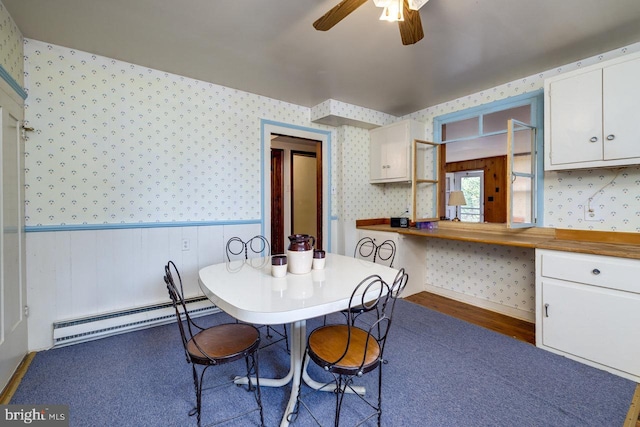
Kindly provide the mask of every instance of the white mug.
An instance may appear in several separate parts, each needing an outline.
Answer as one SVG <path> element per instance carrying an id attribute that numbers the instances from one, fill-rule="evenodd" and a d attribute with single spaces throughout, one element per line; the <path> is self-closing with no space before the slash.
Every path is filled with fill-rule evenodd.
<path id="1" fill-rule="evenodd" d="M 286 276 L 287 272 L 287 255 L 273 255 L 271 260 L 272 262 L 271 273 L 273 277 L 280 278 Z"/>

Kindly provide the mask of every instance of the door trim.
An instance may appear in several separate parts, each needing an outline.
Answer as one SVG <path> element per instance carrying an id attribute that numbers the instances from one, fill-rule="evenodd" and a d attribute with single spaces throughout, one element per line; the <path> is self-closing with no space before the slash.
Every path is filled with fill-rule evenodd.
<path id="1" fill-rule="evenodd" d="M 261 119 L 261 148 L 260 152 L 261 160 L 261 233 L 269 236 L 271 228 L 270 152 L 271 148 L 270 136 L 272 133 L 313 140 L 319 140 L 322 144 L 323 169 L 322 174 L 322 238 L 325 250 L 332 251 L 331 228 L 331 217 L 332 209 L 331 190 L 332 186 L 331 173 L 331 148 L 332 132 L 263 119 Z"/>
<path id="2" fill-rule="evenodd" d="M 271 206 L 271 211 L 276 218 L 276 223 L 272 225 L 270 236 L 271 248 L 272 253 L 284 253 L 284 211 L 283 207 L 284 203 L 284 195 L 283 184 L 284 174 L 283 170 L 284 156 L 284 150 L 277 148 L 271 148 L 271 179 L 270 184 L 272 189 Z"/>

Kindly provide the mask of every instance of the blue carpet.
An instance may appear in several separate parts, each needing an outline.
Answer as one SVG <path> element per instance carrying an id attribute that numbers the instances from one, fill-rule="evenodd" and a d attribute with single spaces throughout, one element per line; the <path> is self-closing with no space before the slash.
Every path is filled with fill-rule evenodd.
<path id="1" fill-rule="evenodd" d="M 630 381 L 537 348 L 533 346 L 405 301 L 399 301 L 386 352 L 389 363 L 384 365 L 383 394 L 383 426 L 622 426 L 637 384 Z M 11 404 L 64 404 L 70 407 L 71 426 L 196 426 L 196 418 L 187 416 L 195 401 L 191 371 L 185 360 L 176 325 L 172 324 L 38 353 L 12 399 Z M 203 425 L 252 405 L 253 397 L 240 387 L 231 386 L 203 392 Z M 281 342 L 260 351 L 260 369 L 264 376 L 283 376 L 288 371 L 288 357 Z M 266 426 L 275 426 L 279 424 L 290 390 L 289 386 L 280 389 L 262 387 Z M 324 425 L 332 425 L 333 397 L 331 393 L 314 393 L 305 399 Z M 209 368 L 204 386 L 214 384 L 219 378 L 228 379 L 241 372 L 245 365 L 239 363 Z M 352 425 L 367 409 L 356 397 L 347 396 L 343 413 L 344 425 Z M 225 313 L 198 319 L 204 326 L 233 321 Z M 359 380 L 375 398 L 377 374 L 367 374 Z M 258 425 L 257 412 L 230 424 L 241 426 Z M 306 411 L 302 410 L 294 426 L 316 425 Z M 310 371 L 312 376 L 322 380 L 324 373 L 315 366 Z M 320 324 L 321 318 L 308 321 L 308 331 Z"/>

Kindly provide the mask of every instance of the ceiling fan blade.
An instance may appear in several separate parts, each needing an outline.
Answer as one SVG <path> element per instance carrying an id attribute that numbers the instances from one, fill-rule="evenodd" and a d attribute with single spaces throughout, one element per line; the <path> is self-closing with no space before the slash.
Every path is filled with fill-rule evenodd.
<path id="1" fill-rule="evenodd" d="M 419 10 L 409 9 L 408 0 L 404 0 L 404 21 L 399 21 L 398 23 L 403 45 L 411 45 L 421 40 L 424 36 Z"/>
<path id="2" fill-rule="evenodd" d="M 324 15 L 313 23 L 314 29 L 322 31 L 327 31 L 367 1 L 368 0 L 343 0 Z"/>

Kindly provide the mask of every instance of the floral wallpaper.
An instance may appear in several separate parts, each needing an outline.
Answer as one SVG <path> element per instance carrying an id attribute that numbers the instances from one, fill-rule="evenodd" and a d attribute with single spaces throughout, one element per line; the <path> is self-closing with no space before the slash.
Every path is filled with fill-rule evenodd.
<path id="1" fill-rule="evenodd" d="M 640 232 L 640 167 L 634 167 L 567 171 L 557 172 L 546 172 L 544 181 L 545 209 L 544 223 L 547 227 L 604 231 Z M 594 207 L 599 208 L 600 213 L 595 221 L 587 221 L 585 215 L 585 209 L 589 203 L 589 198 Z"/>
<path id="2" fill-rule="evenodd" d="M 25 106 L 28 124 L 36 129 L 26 147 L 26 226 L 52 225 L 186 221 L 246 220 L 260 218 L 260 118 L 310 127 L 308 108 L 75 50 L 27 39 L 24 44 L 28 98 Z"/>
<path id="3" fill-rule="evenodd" d="M 523 318 L 533 321 L 535 310 L 535 251 L 531 249 L 433 239 L 429 239 L 425 261 L 427 285 L 497 303 L 520 311 Z M 603 169 L 545 172 L 542 191 L 544 207 L 543 226 L 547 227 L 604 231 L 640 232 L 640 167 L 629 167 L 620 169 Z M 433 136 L 433 118 L 442 115 L 543 88 L 545 78 L 627 54 L 640 51 L 640 42 L 626 47 L 553 69 L 415 112 L 403 118 L 411 118 L 425 123 L 427 139 Z M 598 221 L 585 221 L 584 207 L 590 197 L 601 208 L 602 216 Z"/>
<path id="4" fill-rule="evenodd" d="M 7 73 L 22 87 L 24 87 L 23 69 L 24 65 L 23 54 L 23 37 L 20 31 L 7 11 L 0 1 L 0 63 Z"/>
<path id="5" fill-rule="evenodd" d="M 497 303 L 530 313 L 535 313 L 535 254 L 533 249 L 494 245 L 437 239 L 429 239 L 428 252 L 429 265 L 435 268 L 427 268 L 427 283 L 456 292 Z"/>
<path id="6" fill-rule="evenodd" d="M 313 126 L 308 108 L 75 50 L 27 39 L 25 43 L 26 115 L 29 125 L 37 129 L 27 146 L 27 226 L 45 225 L 185 221 L 212 221 L 224 219 L 256 219 L 260 216 L 259 120 L 263 118 L 303 126 Z M 544 225 L 551 227 L 640 232 L 638 199 L 629 200 L 628 194 L 638 194 L 638 167 L 632 167 L 617 175 L 611 169 L 546 173 L 544 181 Z M 368 180 L 369 137 L 367 129 L 341 125 L 333 150 L 333 215 L 347 222 L 360 218 L 398 216 L 410 203 L 410 187 L 404 184 L 369 185 Z M 425 123 L 427 139 L 433 134 L 433 117 L 541 88 L 545 77 L 638 50 L 640 43 L 622 49 L 532 76 L 416 112 L 406 117 Z M 315 109 L 353 119 L 378 122 L 388 120 L 385 114 L 375 115 L 369 110 L 331 100 Z M 600 221 L 584 221 L 584 206 L 588 191 L 595 191 L 615 176 L 614 182 L 595 194 L 607 215 Z"/>
<path id="7" fill-rule="evenodd" d="M 340 184 L 340 200 L 342 200 L 342 210 L 339 217 L 348 223 L 352 223 L 357 219 L 396 216 L 402 213 L 406 207 L 407 195 L 410 195 L 410 186 L 406 184 L 369 184 L 369 130 L 345 126 L 340 129 L 338 140 L 343 141 L 339 149 L 340 153 L 337 159 L 339 172 L 337 176 Z"/>
<path id="8" fill-rule="evenodd" d="M 544 210 L 543 223 L 545 227 L 608 231 L 640 232 L 640 167 L 628 167 L 618 174 L 616 170 L 600 169 L 576 171 L 546 172 L 544 176 L 543 195 Z M 412 113 L 404 118 L 411 118 L 425 123 L 427 138 L 433 138 L 433 118 L 439 116 L 544 88 L 544 79 L 557 75 L 635 52 L 640 52 L 640 42 L 631 45 L 524 78 Z M 601 206 L 604 213 L 600 221 L 585 221 L 584 206 L 595 192 L 594 202 Z"/>
<path id="9" fill-rule="evenodd" d="M 300 126 L 332 129 L 332 215 L 351 225 L 355 219 L 396 216 L 410 205 L 411 191 L 407 184 L 369 185 L 369 131 L 348 125 L 335 128 L 312 124 L 312 117 L 333 114 L 359 121 L 387 124 L 388 116 L 332 100 L 312 109 L 51 44 L 25 39 L 24 84 L 27 90 L 26 113 L 28 124 L 36 129 L 26 146 L 26 226 L 78 224 L 236 220 L 260 218 L 260 119 L 266 119 Z M 509 306 L 526 313 L 534 313 L 535 278 L 534 251 L 526 249 L 429 239 L 427 250 L 427 284 Z M 544 225 L 549 227 L 640 232 L 640 167 L 605 169 L 544 173 Z M 637 44 L 541 73 L 419 111 L 398 120 L 410 118 L 424 123 L 427 140 L 433 135 L 433 117 L 542 88 L 546 77 L 640 50 Z M 590 196 L 605 213 L 600 221 L 584 221 L 584 205 Z M 3 64 L 15 63 L 2 44 Z"/>
<path id="10" fill-rule="evenodd" d="M 308 108 L 92 54 L 34 40 L 25 39 L 25 55 L 27 92 L 26 113 L 28 124 L 36 129 L 27 146 L 26 161 L 26 226 L 187 221 L 247 220 L 260 218 L 260 119 L 268 119 L 294 125 L 336 130 L 337 137 L 332 142 L 332 215 L 350 223 L 358 218 L 385 217 L 402 213 L 411 190 L 404 184 L 369 185 L 369 130 L 348 126 L 333 128 L 311 123 Z M 333 101 L 331 112 L 345 115 L 355 120 L 388 120 L 388 115 L 357 107 Z"/>

